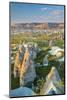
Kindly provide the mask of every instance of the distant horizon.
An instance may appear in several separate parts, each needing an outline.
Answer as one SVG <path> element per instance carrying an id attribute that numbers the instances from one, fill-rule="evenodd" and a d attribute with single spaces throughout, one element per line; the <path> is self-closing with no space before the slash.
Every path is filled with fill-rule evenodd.
<path id="1" fill-rule="evenodd" d="M 36 4 L 32 3 L 33 4 L 29 3 L 21 3 L 17 2 L 19 3 L 13 2 L 10 3 L 11 17 L 11 23 L 64 23 L 64 6 L 62 5 L 53 5 L 49 4 L 51 5 L 45 4 L 38 4 L 34 3 Z"/>
<path id="2" fill-rule="evenodd" d="M 18 22 L 14 23 L 11 23 L 11 25 L 14 24 L 29 24 L 33 23 L 31 24 L 36 23 L 40 23 L 38 24 L 43 23 L 41 24 L 48 23 L 58 23 L 56 24 L 60 23 L 64 24 L 64 22 Z"/>

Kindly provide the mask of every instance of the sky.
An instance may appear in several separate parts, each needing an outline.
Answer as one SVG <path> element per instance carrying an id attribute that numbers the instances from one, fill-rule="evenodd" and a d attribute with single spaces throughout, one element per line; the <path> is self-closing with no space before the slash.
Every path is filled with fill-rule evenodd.
<path id="1" fill-rule="evenodd" d="M 41 23 L 42 21 L 42 23 L 47 22 L 52 22 L 50 23 L 54 22 L 59 23 L 60 21 L 60 23 L 64 22 L 64 6 L 62 5 L 63 6 L 56 5 L 58 6 L 54 5 L 48 5 L 42 4 L 44 5 L 40 4 L 36 4 L 22 3 L 17 3 L 13 2 L 11 3 L 10 4 L 10 11 L 11 19 L 11 23 L 30 23 L 37 22 Z"/>

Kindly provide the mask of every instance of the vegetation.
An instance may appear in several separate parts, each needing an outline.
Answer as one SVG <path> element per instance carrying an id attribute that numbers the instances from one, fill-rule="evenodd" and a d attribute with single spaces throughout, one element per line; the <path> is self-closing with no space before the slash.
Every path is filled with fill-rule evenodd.
<path id="1" fill-rule="evenodd" d="M 20 87 L 19 81 L 19 77 L 15 78 L 14 77 L 12 73 L 11 78 L 11 89 L 15 89 L 19 87 Z"/>
<path id="2" fill-rule="evenodd" d="M 63 43 L 64 45 L 64 40 L 59 39 L 61 40 L 58 39 L 55 43 L 56 46 L 62 47 Z"/>
<path id="3" fill-rule="evenodd" d="M 49 45 L 49 41 L 53 39 L 51 38 L 54 38 L 54 35 L 57 36 L 55 35 L 59 35 L 57 34 L 53 34 L 53 36 L 50 36 L 47 34 L 48 35 L 44 34 L 39 34 L 33 33 L 33 35 L 28 36 L 27 34 L 23 34 L 19 33 L 21 34 L 13 34 L 11 37 L 11 42 L 10 40 L 11 44 L 16 44 L 15 47 L 19 44 L 20 40 L 21 40 L 23 44 L 23 41 L 27 42 L 31 42 L 39 44 L 38 45 L 38 49 L 39 49 L 41 50 L 37 52 L 37 56 L 34 60 L 34 61 L 36 64 L 39 63 L 42 65 L 41 67 L 35 66 L 35 68 L 37 76 L 33 83 L 34 87 L 34 91 L 37 93 L 39 93 L 41 88 L 42 88 L 45 81 L 46 77 L 50 71 L 52 66 L 55 66 L 57 69 L 61 78 L 63 85 L 64 83 L 64 73 L 65 75 L 64 70 L 64 63 L 61 63 L 61 66 L 60 64 L 57 60 L 56 62 L 56 57 L 54 56 L 49 55 L 48 60 L 49 60 L 48 65 L 49 66 L 43 66 L 43 60 L 46 54 L 48 54 L 48 52 L 50 49 Z M 14 78 L 13 73 L 11 73 L 11 89 L 14 89 L 19 87 L 20 86 L 19 81 L 19 76 L 18 78 Z M 54 41 L 54 45 L 57 46 L 62 47 L 63 43 L 64 45 L 64 40 L 59 38 L 60 39 L 55 39 Z M 32 82 L 29 83 L 24 85 L 30 88 L 32 88 Z M 14 65 L 11 65 L 11 72 L 13 72 Z M 15 60 L 15 55 L 17 54 L 13 53 L 10 55 L 14 57 Z M 17 49 L 13 50 L 12 51 L 12 52 L 17 51 Z M 60 65 L 60 69 L 59 67 Z"/>

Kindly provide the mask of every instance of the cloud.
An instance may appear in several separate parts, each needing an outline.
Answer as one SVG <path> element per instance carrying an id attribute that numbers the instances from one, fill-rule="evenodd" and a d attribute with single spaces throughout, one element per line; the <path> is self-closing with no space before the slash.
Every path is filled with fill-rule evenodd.
<path id="1" fill-rule="evenodd" d="M 63 15 L 64 13 L 64 11 L 62 10 L 52 10 L 54 11 L 50 12 L 50 14 L 59 15 Z"/>
<path id="2" fill-rule="evenodd" d="M 45 17 L 41 15 L 37 16 L 33 16 L 33 18 L 39 19 L 43 19 Z"/>
<path id="3" fill-rule="evenodd" d="M 41 8 L 41 11 L 45 11 L 49 8 Z"/>
<path id="4" fill-rule="evenodd" d="M 47 14 L 41 15 L 37 15 L 33 16 L 33 19 L 44 22 L 63 22 L 64 20 L 64 10 L 56 9 L 51 10 L 49 12 L 49 9 Z M 45 12 L 45 10 L 47 10 L 46 8 L 41 8 L 41 10 Z"/>

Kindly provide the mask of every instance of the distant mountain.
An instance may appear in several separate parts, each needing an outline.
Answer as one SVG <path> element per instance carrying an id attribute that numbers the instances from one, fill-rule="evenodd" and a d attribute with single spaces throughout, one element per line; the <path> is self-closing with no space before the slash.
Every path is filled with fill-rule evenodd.
<path id="1" fill-rule="evenodd" d="M 27 31 L 40 30 L 49 30 L 47 29 L 53 30 L 51 29 L 55 30 L 53 29 L 57 30 L 55 29 L 64 29 L 64 23 L 15 23 L 17 24 L 12 24 L 11 27 L 11 32 L 18 32 Z"/>

